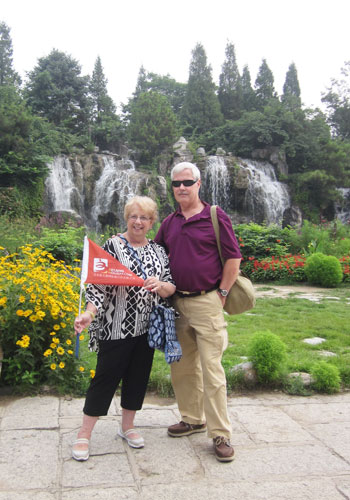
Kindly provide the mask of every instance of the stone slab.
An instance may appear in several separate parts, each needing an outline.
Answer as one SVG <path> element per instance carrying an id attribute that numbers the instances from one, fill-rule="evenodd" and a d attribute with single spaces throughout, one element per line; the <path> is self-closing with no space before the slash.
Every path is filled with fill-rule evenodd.
<path id="1" fill-rule="evenodd" d="M 58 417 L 59 399 L 55 397 L 45 396 L 32 398 L 30 397 L 15 400 L 6 407 L 5 412 L 1 421 L 1 429 L 7 430 L 14 429 L 32 429 L 36 428 L 49 429 L 53 429 L 58 428 Z"/>
<path id="2" fill-rule="evenodd" d="M 58 457 L 59 435 L 57 431 L 39 430 L 10 430 L 1 432 L 0 453 L 0 470 L 1 468 L 0 490 L 35 489 L 35 488 L 42 489 L 56 487 L 59 455 Z"/>

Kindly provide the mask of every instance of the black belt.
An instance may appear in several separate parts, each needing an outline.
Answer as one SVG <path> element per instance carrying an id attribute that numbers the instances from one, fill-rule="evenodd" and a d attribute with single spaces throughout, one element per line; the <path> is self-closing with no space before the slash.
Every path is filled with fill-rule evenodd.
<path id="1" fill-rule="evenodd" d="M 196 292 L 178 291 L 177 289 L 176 293 L 180 298 L 195 297 L 195 296 L 204 295 L 210 292 L 218 289 L 218 286 L 215 286 L 215 287 L 208 290 L 204 290 Z"/>

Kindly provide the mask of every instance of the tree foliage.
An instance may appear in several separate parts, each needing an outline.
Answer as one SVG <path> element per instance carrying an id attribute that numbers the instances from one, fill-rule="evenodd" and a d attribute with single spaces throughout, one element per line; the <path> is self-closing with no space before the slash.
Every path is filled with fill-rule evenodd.
<path id="1" fill-rule="evenodd" d="M 341 71 L 342 78 L 340 80 L 332 79 L 331 84 L 326 93 L 323 94 L 322 101 L 326 103 L 328 112 L 328 119 L 333 131 L 336 136 L 343 140 L 350 140 L 350 61 L 346 61 Z"/>
<path id="2" fill-rule="evenodd" d="M 86 132 L 90 112 L 88 96 L 88 86 L 89 78 L 86 76 L 81 76 L 81 68 L 78 62 L 68 55 L 55 49 L 48 56 L 40 58 L 36 67 L 29 73 L 25 91 L 28 102 L 34 113 L 45 118 L 50 122 L 57 126 L 62 126 L 71 132 L 78 133 Z"/>
<path id="3" fill-rule="evenodd" d="M 300 89 L 296 67 L 293 62 L 289 67 L 289 68 L 286 74 L 285 82 L 283 86 L 283 92 L 281 100 L 286 106 L 292 109 L 301 107 Z"/>
<path id="4" fill-rule="evenodd" d="M 267 64 L 266 59 L 263 59 L 256 78 L 255 83 L 255 91 L 257 100 L 257 104 L 260 109 L 267 105 L 272 98 L 276 98 L 276 92 L 274 86 L 274 79 L 273 74 L 271 70 Z"/>
<path id="5" fill-rule="evenodd" d="M 192 58 L 190 63 L 189 76 L 182 112 L 182 119 L 188 130 L 197 133 L 202 133 L 220 125 L 223 123 L 223 117 L 220 108 L 220 104 L 215 91 L 215 85 L 212 78 L 212 71 L 211 67 L 207 62 L 207 57 L 204 48 L 201 44 L 197 44 L 192 53 Z"/>
<path id="6" fill-rule="evenodd" d="M 10 28 L 4 22 L 0 22 L 0 86 L 7 85 L 19 85 L 21 81 L 19 75 L 15 71 L 13 67 L 13 53 L 12 40 L 10 34 Z"/>
<path id="7" fill-rule="evenodd" d="M 155 92 L 151 91 L 140 94 L 132 106 L 132 112 L 130 122 L 128 129 L 128 137 L 132 146 L 141 152 L 141 161 L 148 164 L 165 148 L 169 146 L 178 138 L 179 130 L 176 117 L 166 97 Z"/>
<path id="8" fill-rule="evenodd" d="M 225 119 L 237 119 L 241 116 L 243 96 L 241 79 L 236 60 L 235 49 L 233 43 L 228 43 L 225 50 L 226 58 L 222 66 L 222 71 L 219 78 L 219 87 L 218 96 L 220 103 L 222 113 Z"/>

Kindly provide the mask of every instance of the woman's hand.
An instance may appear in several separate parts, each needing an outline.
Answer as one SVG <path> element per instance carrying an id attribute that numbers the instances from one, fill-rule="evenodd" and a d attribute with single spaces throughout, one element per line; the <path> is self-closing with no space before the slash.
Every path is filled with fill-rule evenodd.
<path id="1" fill-rule="evenodd" d="M 77 335 L 79 334 L 86 328 L 90 325 L 94 318 L 96 313 L 90 310 L 86 310 L 77 317 L 76 318 L 74 324 L 74 328 L 76 336 Z"/>
<path id="2" fill-rule="evenodd" d="M 148 277 L 144 282 L 144 288 L 150 292 L 159 293 L 160 290 L 164 287 L 164 283 L 160 281 L 157 277 Z"/>
<path id="3" fill-rule="evenodd" d="M 172 283 L 160 281 L 157 277 L 148 277 L 144 282 L 144 287 L 149 291 L 154 293 L 158 293 L 162 298 L 165 298 L 170 296 L 173 295 L 176 289 L 175 285 L 171 284 Z"/>

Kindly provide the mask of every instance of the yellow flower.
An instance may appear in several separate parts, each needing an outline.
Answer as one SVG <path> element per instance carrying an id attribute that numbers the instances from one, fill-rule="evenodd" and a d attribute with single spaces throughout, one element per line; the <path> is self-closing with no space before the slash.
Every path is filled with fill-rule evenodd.
<path id="1" fill-rule="evenodd" d="M 58 347 L 56 352 L 58 353 L 56 354 L 63 355 L 64 353 L 64 349 L 62 347 Z"/>
<path id="2" fill-rule="evenodd" d="M 53 326 L 53 329 L 57 331 L 60 329 L 60 325 L 56 324 Z"/>
<path id="3" fill-rule="evenodd" d="M 19 302 L 21 303 L 25 302 L 26 299 L 25 298 L 22 294 L 19 298 Z"/>
<path id="4" fill-rule="evenodd" d="M 52 340 L 53 343 L 58 344 L 60 342 L 59 339 L 60 338 L 54 337 Z"/>
<path id="5" fill-rule="evenodd" d="M 31 315 L 29 318 L 30 321 L 34 322 L 38 319 L 36 315 Z"/>
<path id="6" fill-rule="evenodd" d="M 24 315 L 24 311 L 20 309 L 16 311 L 16 315 L 19 316 L 23 316 Z"/>
<path id="7" fill-rule="evenodd" d="M 64 362 L 60 362 L 59 364 L 59 368 L 63 369 L 65 367 L 65 363 Z"/>
<path id="8" fill-rule="evenodd" d="M 73 342 L 69 339 L 67 339 L 66 342 L 67 345 L 71 345 L 72 343 Z"/>
<path id="9" fill-rule="evenodd" d="M 50 369 L 53 370 L 57 369 L 56 368 L 56 364 L 54 363 L 53 363 L 50 365 Z"/>
<path id="10" fill-rule="evenodd" d="M 0 300 L 0 304 L 1 306 L 6 304 L 7 300 L 7 297 L 2 297 Z"/>
<path id="11" fill-rule="evenodd" d="M 84 367 L 80 366 L 79 369 L 82 373 L 85 369 Z"/>
<path id="12" fill-rule="evenodd" d="M 60 326 L 63 328 L 67 327 L 66 326 L 66 324 L 62 322 L 61 324 L 60 322 Z"/>
<path id="13" fill-rule="evenodd" d="M 55 332 L 50 332 L 50 336 L 54 336 L 55 334 Z"/>
<path id="14" fill-rule="evenodd" d="M 33 311 L 29 309 L 25 311 L 24 311 L 22 315 L 26 317 L 30 316 L 31 315 Z"/>
<path id="15" fill-rule="evenodd" d="M 90 377 L 93 378 L 95 377 L 95 370 L 91 369 L 90 372 Z"/>
<path id="16" fill-rule="evenodd" d="M 44 353 L 44 356 L 47 357 L 51 355 L 52 354 L 52 350 L 51 349 L 47 349 Z"/>
<path id="17" fill-rule="evenodd" d="M 84 335 L 80 335 L 79 338 L 79 340 L 84 340 Z"/>
<path id="18" fill-rule="evenodd" d="M 57 347 L 55 343 L 51 343 L 50 346 L 51 349 L 56 349 L 56 347 Z"/>
<path id="19" fill-rule="evenodd" d="M 67 353 L 71 355 L 73 354 L 73 351 L 72 350 L 68 350 Z"/>

